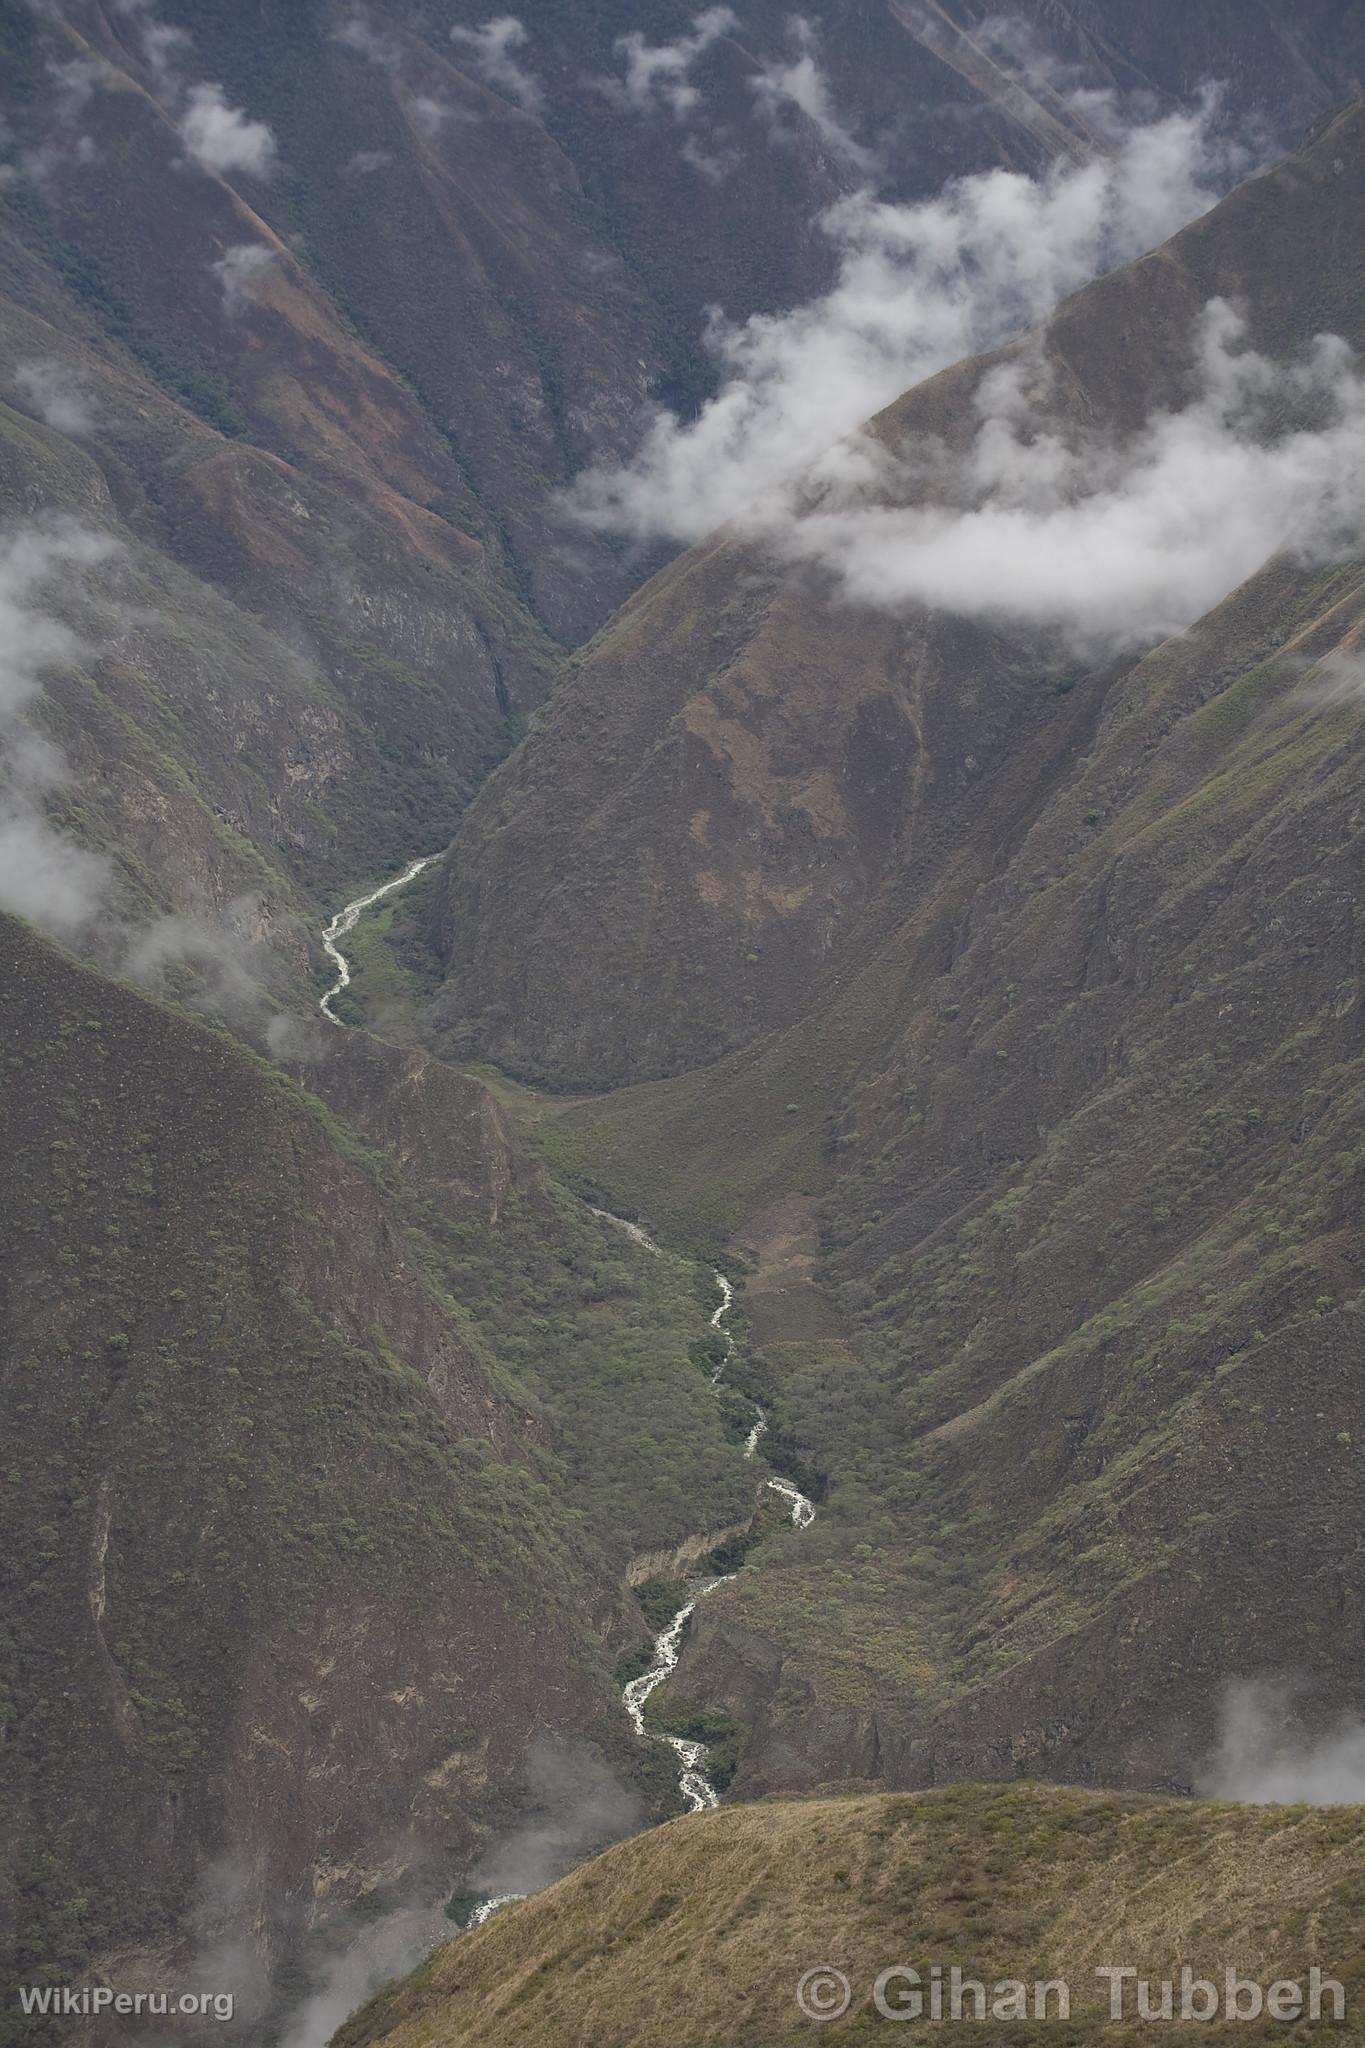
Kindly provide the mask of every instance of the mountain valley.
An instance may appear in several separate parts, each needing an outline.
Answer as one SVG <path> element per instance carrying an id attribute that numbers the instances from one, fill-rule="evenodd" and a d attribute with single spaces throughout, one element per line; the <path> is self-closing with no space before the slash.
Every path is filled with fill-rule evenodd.
<path id="1" fill-rule="evenodd" d="M 857 1984 L 841 2038 L 877 2039 L 876 1969 L 935 1956 L 995 1978 L 1225 1960 L 1267 1980 L 1320 1967 L 1364 1995 L 1358 1921 L 1364 1110 L 1359 866 L 1365 690 L 1365 8 L 853 0 L 821 9 L 543 4 L 514 17 L 406 0 L 0 0 L 0 927 L 4 1600 L 0 1686 L 0 2042 L 225 2038 L 223 2030 L 22 2011 L 11 1986 L 231 1987 L 232 2037 L 255 2045 L 802 2040 L 795 1980 L 830 1956 Z M 1006 2042 L 1083 2035 L 1007 2021 Z M 459 1936 L 370 2004 L 374 1983 Z"/>

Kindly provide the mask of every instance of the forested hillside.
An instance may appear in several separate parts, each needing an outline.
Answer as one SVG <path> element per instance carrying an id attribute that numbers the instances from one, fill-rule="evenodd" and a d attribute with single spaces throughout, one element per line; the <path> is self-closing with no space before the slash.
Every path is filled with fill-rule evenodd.
<path id="1" fill-rule="evenodd" d="M 1326 1716 L 1354 1699 L 1356 1648 L 1338 1625 L 1356 1594 L 1360 1421 L 1351 1365 L 1361 1298 L 1358 955 L 1361 567 L 1357 546 L 1281 552 L 1182 635 L 1097 660 L 1054 634 L 934 606 L 831 603 L 827 585 L 764 572 L 762 546 L 736 538 L 702 545 L 661 574 L 580 657 L 533 736 L 473 806 L 447 867 L 445 929 L 455 965 L 440 1028 L 561 1086 L 692 1069 L 562 1106 L 537 1126 L 553 1158 L 668 1226 L 748 1253 L 760 1390 L 775 1416 L 773 1455 L 826 1502 L 817 1532 L 705 1607 L 674 1684 L 757 1731 L 738 1783 L 750 1792 L 872 1777 L 900 1784 L 1025 1768 L 1063 1777 L 1192 1784 L 1231 1679 L 1292 1668 Z M 971 446 L 984 391 L 1042 364 L 1059 435 L 1100 419 L 1117 435 L 1188 404 L 1206 305 L 1236 295 L 1278 411 L 1332 402 L 1292 383 L 1321 329 L 1357 343 L 1362 120 L 1358 107 L 1152 256 L 1080 293 L 1037 337 L 924 384 L 874 423 L 881 447 Z M 550 895 L 490 918 L 527 866 L 557 877 Z"/>

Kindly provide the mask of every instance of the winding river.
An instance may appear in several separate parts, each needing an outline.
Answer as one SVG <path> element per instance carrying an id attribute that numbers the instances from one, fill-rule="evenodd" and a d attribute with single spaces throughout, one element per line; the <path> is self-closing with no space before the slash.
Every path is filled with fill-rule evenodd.
<path id="1" fill-rule="evenodd" d="M 651 1729 L 645 1722 L 645 1702 L 672 1673 L 678 1661 L 688 1623 L 698 1603 L 730 1580 L 732 1573 L 690 1583 L 687 1598 L 653 1640 L 651 1664 L 623 1687 L 622 1702 L 640 1739 L 664 1743 L 675 1751 L 679 1762 L 678 1787 L 690 1810 L 698 1813 L 718 1806 L 720 1797 L 706 1773 L 706 1744 Z M 331 1006 L 351 981 L 350 965 L 338 942 L 354 930 L 363 912 L 412 882 L 437 856 L 416 858 L 401 874 L 344 906 L 323 930 L 322 943 L 336 970 L 336 979 L 318 1003 L 322 1014 L 336 1026 L 346 1028 Z M 717 1268 L 712 1269 L 722 1297 L 709 1321 L 724 1342 L 724 1352 L 712 1375 L 713 1384 L 719 1384 L 736 1351 L 727 1323 L 734 1300 L 734 1284 Z M 815 1519 L 815 1506 L 792 1482 L 767 1473 L 761 1483 L 786 1502 L 794 1527 L 807 1529 Z M 663 1248 L 639 1224 L 593 1206 L 591 1213 L 618 1229 L 651 1255 L 664 1256 Z M 469 1927 L 481 1926 L 501 1908 L 524 1895 L 508 1894 L 486 1899 L 474 1910 Z M 754 1403 L 755 1418 L 744 1444 L 744 1458 L 753 1459 L 768 1424 L 762 1408 Z"/>
<path id="2" fill-rule="evenodd" d="M 336 942 L 353 931 L 364 911 L 409 884 L 435 860 L 436 855 L 417 858 L 400 874 L 372 891 L 348 903 L 333 918 L 322 933 L 322 946 L 336 969 L 336 979 L 319 1001 L 320 1012 L 334 1025 L 344 1028 L 343 1021 L 332 1008 L 335 999 L 351 982 L 350 964 Z"/>
<path id="3" fill-rule="evenodd" d="M 650 1665 L 626 1685 L 621 1697 L 638 1736 L 671 1746 L 680 1761 L 678 1787 L 690 1810 L 704 1811 L 719 1805 L 719 1795 L 706 1773 L 706 1744 L 651 1729 L 646 1723 L 644 1709 L 649 1697 L 676 1669 L 687 1626 L 698 1603 L 734 1577 L 728 1573 L 689 1585 L 688 1597 L 654 1639 Z M 726 1325 L 734 1299 L 734 1285 L 719 1268 L 712 1269 L 722 1297 L 709 1321 L 724 1342 L 724 1352 L 712 1375 L 712 1383 L 718 1385 L 734 1355 L 734 1341 Z M 762 1485 L 778 1494 L 788 1504 L 793 1525 L 804 1530 L 815 1520 L 815 1506 L 791 1482 L 773 1475 L 765 1475 Z M 592 1213 L 619 1228 L 650 1253 L 662 1256 L 662 1248 L 637 1224 L 596 1207 Z M 768 1422 L 763 1410 L 755 1403 L 755 1418 L 744 1444 L 744 1458 L 752 1459 Z"/>

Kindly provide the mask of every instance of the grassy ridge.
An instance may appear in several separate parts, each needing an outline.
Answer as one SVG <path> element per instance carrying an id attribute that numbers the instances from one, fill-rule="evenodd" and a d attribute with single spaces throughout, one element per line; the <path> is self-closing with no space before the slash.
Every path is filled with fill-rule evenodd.
<path id="1" fill-rule="evenodd" d="M 621 1845 L 435 1958 L 344 2026 L 334 2048 L 580 2048 L 630 2048 L 649 2040 L 689 2048 L 779 2048 L 818 2037 L 863 2044 L 888 2038 L 869 1998 L 878 1970 L 892 1963 L 953 1966 L 985 1981 L 1065 1978 L 1072 1988 L 1072 2023 L 992 2024 L 989 2037 L 1010 2046 L 1155 2038 L 1136 2024 L 1107 2024 L 1108 1982 L 1094 1978 L 1096 1966 L 1133 1966 L 1153 1980 L 1191 1968 L 1219 1980 L 1228 1963 L 1258 1982 L 1306 1978 L 1313 1963 L 1344 1984 L 1348 2017 L 1365 1995 L 1365 1958 L 1360 1939 L 1365 1814 L 1359 1809 L 1250 1808 L 1021 1785 L 1008 1788 L 961 1787 L 915 1795 L 767 1804 L 690 1818 Z M 854 1987 L 849 2017 L 822 2030 L 803 2018 L 793 1995 L 803 1970 L 833 1962 Z M 1202 2025 L 1200 2039 L 1282 2039 L 1284 2027 L 1265 2021 Z M 890 2038 L 920 2043 L 941 2037 L 941 2025 L 906 2020 Z"/>

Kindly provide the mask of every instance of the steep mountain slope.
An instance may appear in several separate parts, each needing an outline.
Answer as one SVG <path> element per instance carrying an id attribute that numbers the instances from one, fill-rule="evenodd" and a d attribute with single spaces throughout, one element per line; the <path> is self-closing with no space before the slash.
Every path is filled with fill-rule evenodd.
<path id="1" fill-rule="evenodd" d="M 534 1127 L 549 1155 L 661 1226 L 712 1242 L 731 1230 L 754 1261 L 752 1381 L 773 1416 L 772 1454 L 824 1503 L 810 1537 L 778 1542 L 701 1612 L 671 1690 L 752 1731 L 737 1787 L 755 1794 L 849 1778 L 902 1784 L 1019 1772 L 1187 1787 L 1212 1742 L 1226 1680 L 1294 1670 L 1309 1718 L 1350 1705 L 1359 1683 L 1359 1640 L 1342 1622 L 1360 1596 L 1360 1158 L 1359 874 L 1363 563 L 1272 561 L 1185 635 L 1096 669 L 1055 666 L 1055 648 L 925 612 L 878 619 L 760 579 L 760 557 L 721 540 L 674 564 L 587 652 L 539 727 L 474 808 L 448 874 L 449 935 L 474 987 L 497 989 L 484 1042 L 531 1071 L 602 1080 L 749 1042 L 694 1072 L 545 1110 Z M 1062 401 L 1128 423 L 1177 385 L 1191 317 L 1211 292 L 1240 288 L 1256 333 L 1281 350 L 1325 324 L 1360 339 L 1357 272 L 1365 119 L 1358 107 L 1154 257 L 1080 294 L 1041 337 Z M 877 426 L 883 438 L 926 423 L 951 445 L 989 366 L 971 363 L 912 394 Z M 530 865 L 558 877 L 550 903 L 494 934 L 483 907 Z"/>
<path id="2" fill-rule="evenodd" d="M 1039 12 L 1031 55 L 965 10 L 836 8 L 823 26 L 816 73 L 784 7 L 764 6 L 711 35 L 682 7 L 663 11 L 631 71 L 631 12 L 546 9 L 505 49 L 474 14 L 451 29 L 420 7 L 315 0 L 287 9 L 11 0 L 0 9 L 0 505 L 11 522 L 64 510 L 123 548 L 121 603 L 90 617 L 84 676 L 56 696 L 51 723 L 73 777 L 56 803 L 62 829 L 114 858 L 136 918 L 167 912 L 206 924 L 251 973 L 294 995 L 310 951 L 296 920 L 341 885 L 445 839 L 470 793 L 545 693 L 557 642 L 577 641 L 640 579 L 644 561 L 560 520 L 552 494 L 586 464 L 627 454 L 651 388 L 687 409 L 715 372 L 702 332 L 717 300 L 733 319 L 807 298 L 830 280 L 836 250 L 813 224 L 825 204 L 872 177 L 891 196 L 933 192 L 948 176 L 1004 163 L 1035 169 L 1096 141 L 1076 88 L 1150 89 L 1169 104 L 1210 72 L 1230 76 L 1229 118 L 1267 107 L 1291 123 L 1332 102 L 1362 61 L 1354 8 L 1326 7 L 1289 31 L 1278 15 L 1135 27 L 1125 9 L 1097 9 L 1082 23 Z M 801 98 L 818 75 L 830 100 Z"/>
<path id="3" fill-rule="evenodd" d="M 899 1041 L 848 1100 L 824 1202 L 824 1278 L 842 1309 L 851 1347 L 773 1350 L 793 1450 L 850 1482 L 849 1530 L 889 1549 L 852 1575 L 868 1613 L 899 1614 L 915 1645 L 865 1650 L 838 1608 L 840 1576 L 810 1582 L 826 1618 L 813 1632 L 780 1621 L 776 1584 L 736 1603 L 737 1637 L 698 1649 L 689 1689 L 764 1722 L 780 1690 L 793 1714 L 795 1755 L 774 1735 L 762 1768 L 781 1782 L 826 1770 L 837 1738 L 852 1770 L 906 1779 L 1027 1762 L 1055 1773 L 1186 1781 L 1208 1741 L 1224 1679 L 1293 1668 L 1332 1706 L 1358 1685 L 1358 1643 L 1338 1622 L 1358 1577 L 1360 1391 L 1350 1364 L 1360 1306 L 1359 699 L 1334 693 L 1338 650 L 1359 647 L 1365 590 L 1358 561 L 1310 592 L 1272 571 L 1228 603 L 1202 636 L 1149 657 L 1099 725 L 1090 751 L 959 926 L 952 958 L 860 976 L 845 1011 L 896 1010 Z M 745 1659 L 744 1610 L 796 1655 Z M 826 1013 L 805 1051 L 840 1042 L 836 1017 Z M 824 1731 L 803 1757 L 801 1726 Z"/>
<path id="4" fill-rule="evenodd" d="M 1057 680 L 1031 644 L 937 620 L 856 626 L 722 542 L 679 561 L 610 624 L 470 823 L 442 904 L 454 985 L 444 1041 L 560 1083 L 680 1076 L 543 1117 L 558 1162 L 699 1245 L 740 1224 L 754 1260 L 752 1382 L 773 1414 L 773 1455 L 823 1497 L 806 1549 L 776 1538 L 698 1620 L 673 1699 L 722 1705 L 749 1740 L 738 1789 L 1019 1769 L 1184 1779 L 1226 1672 L 1294 1634 L 1328 1711 L 1342 1698 L 1341 1619 L 1357 1602 L 1355 1017 L 1347 979 L 1354 703 L 1321 660 L 1359 647 L 1359 569 L 1267 571 L 1188 646 Z M 1184 96 L 1236 54 L 1229 109 L 1318 114 L 1360 68 L 1360 9 L 1029 8 L 1039 45 L 1021 60 L 975 6 L 835 5 L 819 30 L 831 106 L 811 98 L 786 0 L 710 36 L 687 5 L 657 11 L 647 35 L 705 42 L 679 71 L 644 62 L 634 7 L 545 7 L 525 29 L 412 5 L 0 0 L 0 826 L 46 819 L 107 869 L 71 930 L 104 966 L 218 1005 L 252 1038 L 310 999 L 320 904 L 448 836 L 473 790 L 546 696 L 554 662 L 637 583 L 643 559 L 559 523 L 552 494 L 585 463 L 626 454 L 650 391 L 687 410 L 709 386 L 703 308 L 780 309 L 826 284 L 834 257 L 813 215 L 872 173 L 903 196 L 998 162 L 1036 168 L 1093 142 L 1075 86 Z M 245 1941 L 287 2002 L 308 1935 L 340 1909 L 447 1897 L 517 1805 L 528 1752 L 546 1731 L 587 1741 L 658 1794 L 619 1707 L 612 1664 L 644 1631 L 626 1580 L 753 1516 L 743 1424 L 713 1389 L 715 1289 L 690 1258 L 644 1250 L 528 1161 L 488 1091 L 421 1052 L 319 1027 L 272 1036 L 294 1077 L 3 921 L 0 1353 L 7 1412 L 0 1925 L 26 1980 L 182 1969 L 194 1944 Z M 1353 116 L 1195 235 L 1077 303 L 1049 332 L 1074 403 L 1120 422 L 1178 384 L 1192 310 L 1211 290 L 1249 292 L 1267 346 L 1358 326 L 1359 121 Z M 958 431 L 980 364 L 911 396 L 883 426 Z M 1289 918 L 1271 998 L 1241 1007 L 1247 937 Z M 5 885 L 38 884 L 23 833 L 4 840 Z M 1159 1117 L 1131 1098 L 1150 1071 L 1166 1077 Z M 1174 1616 L 1190 1639 L 1151 1656 Z"/>
<path id="5" fill-rule="evenodd" d="M 184 162 L 177 130 L 148 93 L 77 37 L 19 10 L 35 43 L 7 80 L 43 153 L 40 167 L 5 184 L 0 239 L 0 432 L 5 440 L 4 509 L 13 523 L 62 512 L 120 547 L 109 607 L 85 616 L 86 685 L 69 687 L 55 720 L 85 802 L 70 826 L 130 862 L 161 907 L 208 916 L 263 879 L 288 908 L 290 889 L 369 872 L 422 835 L 437 843 L 480 774 L 507 744 L 507 721 L 544 691 L 548 643 L 485 550 L 462 527 L 458 466 L 401 381 L 360 344 L 308 273 L 224 179 Z M 48 105 L 58 61 L 84 81 L 77 131 Z M 246 282 L 233 283 L 220 267 L 229 252 L 263 259 Z M 233 393 L 224 364 L 241 366 Z"/>
<path id="6" fill-rule="evenodd" d="M 651 582 L 571 665 L 545 718 L 469 814 L 450 859 L 441 934 L 452 968 L 446 1015 L 469 1021 L 456 1040 L 552 1086 L 612 1086 L 696 1065 L 807 1008 L 813 983 L 839 974 L 872 943 L 885 880 L 961 901 L 1036 803 L 1038 789 L 1082 742 L 1102 676 L 1077 698 L 1056 696 L 1052 683 L 1084 673 L 1042 637 L 924 610 L 849 608 L 733 539 L 695 548 Z M 1196 317 L 1213 296 L 1245 299 L 1255 342 L 1277 357 L 1304 346 L 1318 328 L 1365 340 L 1358 287 L 1365 166 L 1365 117 L 1358 109 L 1335 122 L 1299 157 L 1247 186 L 1160 251 L 1080 294 L 1034 339 L 945 373 L 888 410 L 873 429 L 888 449 L 919 438 L 963 449 L 976 426 L 978 392 L 1000 366 L 1041 354 L 1054 383 L 1056 416 L 1125 432 L 1186 393 L 1193 379 Z M 999 824 L 990 849 L 973 844 L 987 809 Z M 534 897 L 516 887 L 526 873 L 554 878 Z"/>
<path id="7" fill-rule="evenodd" d="M 1044 2023 L 998 2014 L 990 2032 L 1007 2042 L 1134 2039 L 1138 2027 L 1135 1983 L 1123 1985 L 1126 2025 L 1109 2023 L 1110 1969 L 1130 1968 L 1149 1981 L 1158 2012 L 1162 1978 L 1174 1978 L 1178 2012 L 1181 1964 L 1214 1980 L 1223 1999 L 1227 1959 L 1264 1990 L 1278 1978 L 1308 1986 L 1313 1965 L 1340 1983 L 1350 2013 L 1359 2001 L 1364 1967 L 1356 1925 L 1362 1822 L 1358 1809 L 1318 1812 L 1131 1800 L 1030 1786 L 998 1791 L 967 1787 L 920 1797 L 775 1803 L 687 1819 L 622 1845 L 443 1952 L 341 2029 L 336 2047 L 505 2048 L 531 2040 L 545 2048 L 591 2040 L 605 2048 L 626 2048 L 663 2030 L 675 2048 L 763 2048 L 808 2037 L 812 2017 L 832 2019 L 835 2039 L 880 2040 L 891 2016 L 901 2040 L 937 2040 L 951 2013 L 950 1967 L 993 1988 L 1009 1980 L 1026 1981 L 1031 2015 L 1036 1982 L 1060 1979 L 1071 1988 L 1071 2021 L 1058 2021 L 1055 1991 Z M 1202 2025 L 1201 2038 L 1271 2040 L 1285 2022 L 1242 2018 Z M 923 2018 L 914 2017 L 905 1973 L 885 1983 L 886 2016 L 872 2004 L 878 1974 L 895 1965 L 919 1972 Z M 810 2017 L 797 2005 L 797 1986 L 810 1972 L 823 1975 L 830 2005 L 807 1979 Z M 931 1969 L 941 1968 L 942 2016 L 930 2018 Z M 829 1957 L 849 1981 L 849 2019 L 836 2018 L 841 1989 Z M 961 2017 L 976 2018 L 975 1994 L 962 1985 Z"/>
<path id="8" fill-rule="evenodd" d="M 641 1759 L 610 1678 L 614 1651 L 643 1631 L 620 1581 L 630 1555 L 745 1515 L 753 1487 L 688 1349 L 708 1328 L 692 1268 L 639 1255 L 524 1163 L 478 1084 L 354 1040 L 336 1051 L 328 1082 L 409 1172 L 411 1185 L 316 1101 L 225 1037 L 79 967 L 8 918 L 0 930 L 4 1116 L 5 1680 L 0 1906 L 7 1968 L 23 1982 L 68 1982 L 93 1962 L 151 1956 L 174 1974 L 186 1965 L 189 1915 L 201 1945 L 232 1944 L 243 2010 L 319 1922 L 357 1900 L 447 1895 L 516 1804 L 532 1739 L 587 1739 L 629 1774 Z"/>

